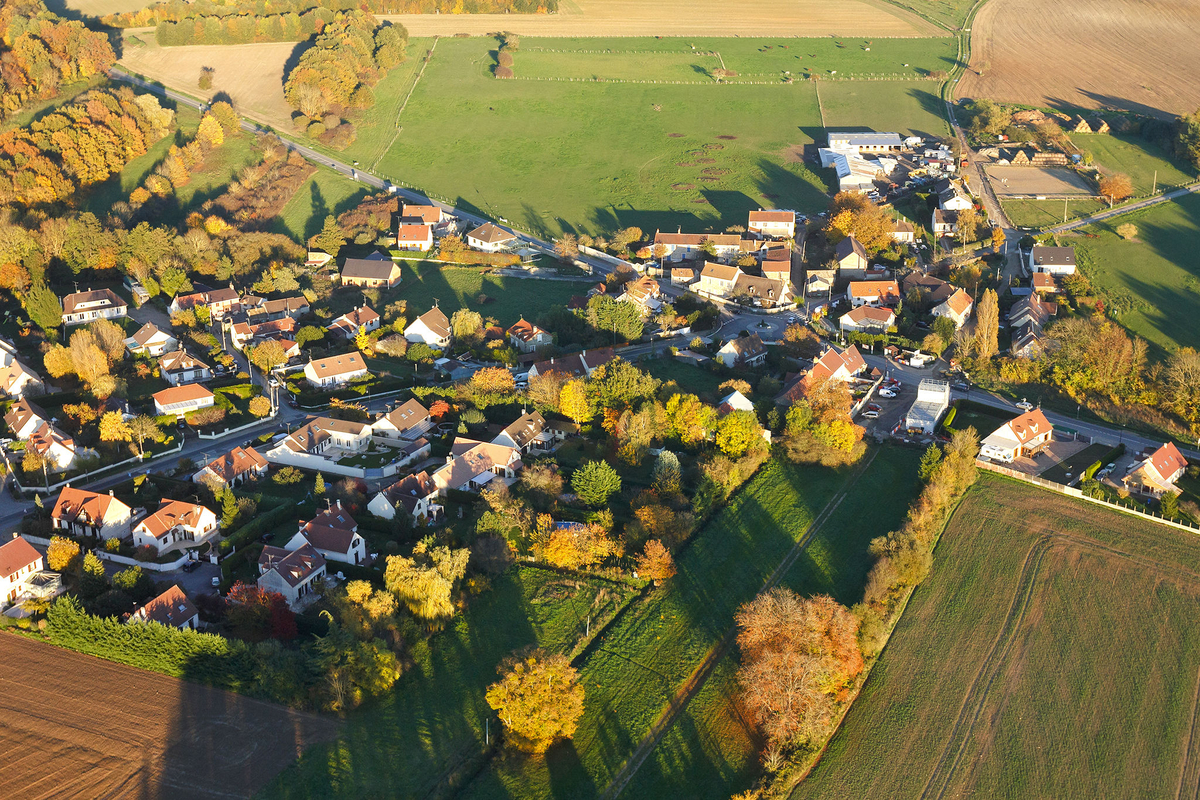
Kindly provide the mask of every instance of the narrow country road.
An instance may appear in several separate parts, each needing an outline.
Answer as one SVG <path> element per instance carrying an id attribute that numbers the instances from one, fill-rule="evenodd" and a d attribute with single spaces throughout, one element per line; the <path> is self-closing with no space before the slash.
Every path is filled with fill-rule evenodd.
<path id="1" fill-rule="evenodd" d="M 1107 219 L 1123 215 L 1200 191 L 1200 182 L 1193 185 L 1172 191 L 1168 193 L 1145 199 L 1129 205 L 1116 208 L 1046 229 L 1045 232 L 1052 233 L 1058 233 L 1089 225 Z"/>

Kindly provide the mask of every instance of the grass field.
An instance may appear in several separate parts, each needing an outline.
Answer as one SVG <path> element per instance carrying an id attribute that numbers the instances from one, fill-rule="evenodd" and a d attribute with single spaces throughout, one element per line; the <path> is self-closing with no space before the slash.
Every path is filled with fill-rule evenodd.
<path id="1" fill-rule="evenodd" d="M 744 717 L 737 703 L 736 671 L 739 661 L 735 652 L 725 658 L 710 679 L 651 754 L 621 797 L 631 798 L 689 797 L 722 800 L 748 788 L 757 773 L 761 746 L 752 723 Z M 866 550 L 871 539 L 898 528 L 919 488 L 916 472 L 920 451 L 895 448 L 882 449 L 844 502 L 832 514 L 782 582 L 802 595 L 828 593 L 847 606 L 860 601 L 871 558 Z M 870 504 L 856 501 L 862 497 L 872 498 Z"/>
<path id="2" fill-rule="evenodd" d="M 910 10 L 951 30 L 959 30 L 965 21 L 967 15 L 974 4 L 974 0 L 896 0 L 895 4 Z"/>
<path id="3" fill-rule="evenodd" d="M 668 357 L 649 360 L 643 368 L 652 375 L 664 382 L 675 381 L 683 391 L 695 394 L 714 403 L 719 397 L 719 386 L 725 379 L 694 364 Z"/>
<path id="4" fill-rule="evenodd" d="M 792 797 L 802 799 L 861 797 L 1194 797 L 1200 787 L 1200 740 L 1194 736 L 1200 637 L 1193 622 L 1200 607 L 1200 576 L 1195 572 L 1200 546 L 1196 536 L 984 473 L 952 518 L 936 550 L 933 571 L 913 597 L 888 646 L 825 755 Z"/>
<path id="5" fill-rule="evenodd" d="M 553 748 L 544 759 L 494 760 L 462 794 L 467 798 L 591 797 L 601 792 L 674 695 L 732 623 L 737 606 L 753 596 L 846 479 L 846 473 L 818 468 L 798 468 L 772 461 L 765 465 L 726 509 L 713 518 L 677 558 L 678 575 L 639 604 L 630 607 L 579 666 L 588 693 L 584 713 L 574 740 Z"/>
<path id="6" fill-rule="evenodd" d="M 1090 198 L 1073 200 L 1003 200 L 1002 206 L 1011 223 L 1017 227 L 1040 228 L 1050 227 L 1060 224 L 1064 221 L 1064 202 L 1067 210 L 1067 221 L 1084 217 L 1107 209 L 1107 203 Z"/>
<path id="7" fill-rule="evenodd" d="M 361 199 L 371 193 L 371 189 L 339 173 L 332 172 L 327 168 L 317 170 L 297 191 L 287 203 L 275 223 L 275 228 L 280 232 L 289 234 L 303 243 L 320 231 L 328 214 L 337 215 L 355 207 Z"/>
<path id="8" fill-rule="evenodd" d="M 822 82 L 817 85 L 826 126 L 830 128 L 868 128 L 878 131 L 895 131 L 904 134 L 941 137 L 948 135 L 949 130 L 943 115 L 943 106 L 938 94 L 941 83 L 929 80 L 916 81 L 844 81 Z"/>
<path id="9" fill-rule="evenodd" d="M 591 612 L 593 634 L 629 599 L 634 590 L 608 581 L 570 579 L 537 568 L 520 568 L 495 579 L 490 590 L 475 600 L 447 631 L 414 645 L 413 664 L 388 696 L 375 705 L 350 716 L 336 742 L 307 751 L 297 766 L 282 775 L 263 793 L 265 798 L 359 797 L 424 797 L 445 786 L 444 780 L 464 766 L 478 762 L 485 752 L 485 720 L 491 713 L 483 696 L 501 660 L 520 647 L 535 645 L 570 656 L 584 642 L 587 616 Z"/>
<path id="10" fill-rule="evenodd" d="M 1200 266 L 1195 258 L 1200 246 L 1200 196 L 1188 195 L 1175 200 L 1091 226 L 1083 231 L 1092 236 L 1064 239 L 1064 243 L 1074 244 L 1085 275 L 1106 292 L 1131 298 L 1135 309 L 1121 317 L 1122 324 L 1161 350 L 1170 350 L 1177 346 L 1200 347 L 1200 329 L 1194 323 L 1200 303 Z M 1124 240 L 1115 234 L 1116 226 L 1130 222 L 1138 228 L 1137 240 Z"/>
<path id="11" fill-rule="evenodd" d="M 1092 154 L 1094 161 L 1106 174 L 1123 173 L 1131 178 L 1136 194 L 1142 195 L 1149 194 L 1155 185 L 1155 172 L 1157 171 L 1157 189 L 1190 183 L 1197 178 L 1194 170 L 1186 171 L 1186 166 L 1172 158 L 1159 148 L 1136 136 L 1116 134 L 1096 134 L 1090 135 L 1076 134 L 1069 138 L 1081 150 Z"/>

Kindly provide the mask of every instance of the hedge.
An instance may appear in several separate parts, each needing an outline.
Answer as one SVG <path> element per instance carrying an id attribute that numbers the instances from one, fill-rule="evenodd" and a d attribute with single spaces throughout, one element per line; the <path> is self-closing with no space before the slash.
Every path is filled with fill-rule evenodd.
<path id="1" fill-rule="evenodd" d="M 949 429 L 951 427 L 956 415 L 957 407 L 951 407 L 947 413 L 942 423 L 945 428 Z"/>
<path id="2" fill-rule="evenodd" d="M 48 613 L 46 633 L 53 644 L 116 662 L 206 684 L 210 686 L 240 690 L 250 686 L 254 679 L 254 660 L 247 644 L 215 635 L 154 624 L 124 624 L 115 619 L 95 617 L 85 613 L 75 598 L 66 595 L 55 602 Z"/>
<path id="3" fill-rule="evenodd" d="M 255 541 L 264 533 L 280 524 L 290 516 L 296 516 L 295 506 L 290 505 L 283 505 L 256 517 L 244 525 L 219 544 L 220 551 L 224 553 L 236 547 L 240 548 Z"/>

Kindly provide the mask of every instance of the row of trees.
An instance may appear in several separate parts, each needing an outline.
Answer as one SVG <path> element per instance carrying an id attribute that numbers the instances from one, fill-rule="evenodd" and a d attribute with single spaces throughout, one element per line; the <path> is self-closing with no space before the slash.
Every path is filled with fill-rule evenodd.
<path id="1" fill-rule="evenodd" d="M 258 42 L 290 42 L 303 41 L 321 32 L 329 24 L 343 18 L 347 12 L 337 12 L 322 5 L 300 13 L 292 12 L 257 15 L 244 13 L 231 15 L 221 14 L 189 16 L 176 22 L 164 20 L 158 23 L 155 33 L 156 41 L 163 46 L 244 44 Z"/>
<path id="2" fill-rule="evenodd" d="M 61 85 L 89 78 L 108 69 L 116 61 L 114 52 L 104 33 L 89 31 L 81 22 L 65 20 L 50 12 L 41 0 L 3 0 L 0 4 L 0 99 L 0 119 L 4 119 L 34 99 L 54 97 Z"/>
<path id="3" fill-rule="evenodd" d="M 142 185 L 134 189 L 129 198 L 129 204 L 135 212 L 147 203 L 153 197 L 163 197 L 187 184 L 191 179 L 192 172 L 198 170 L 213 150 L 223 145 L 227 136 L 235 134 L 240 127 L 240 119 L 227 102 L 221 101 L 213 104 L 203 116 L 193 140 L 185 145 L 172 144 L 166 156 L 145 179 Z"/>
<path id="4" fill-rule="evenodd" d="M 192 17 L 262 16 L 288 14 L 299 14 L 317 8 L 336 12 L 360 9 L 376 14 L 437 13 L 544 13 L 557 11 L 557 0 L 232 0 L 226 4 L 218 0 L 166 0 L 138 10 L 104 15 L 100 20 L 107 26 L 122 28 L 151 26 L 165 22 L 177 22 Z"/>
<path id="5" fill-rule="evenodd" d="M 102 181 L 121 169 L 132 159 L 144 154 L 150 145 L 167 134 L 174 124 L 174 112 L 161 107 L 153 94 L 135 95 L 131 89 L 125 88 L 91 91 L 27 126 L 0 133 L 0 203 L 47 204 L 73 200 L 79 189 Z"/>

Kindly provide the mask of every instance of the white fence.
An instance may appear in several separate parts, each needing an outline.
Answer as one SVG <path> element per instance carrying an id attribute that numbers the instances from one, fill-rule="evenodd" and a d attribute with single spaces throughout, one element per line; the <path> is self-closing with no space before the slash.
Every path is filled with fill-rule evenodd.
<path id="1" fill-rule="evenodd" d="M 178 570 L 190 559 L 190 555 L 184 551 L 174 562 L 161 563 L 150 561 L 142 561 L 114 553 L 110 553 L 101 549 L 92 550 L 101 560 L 129 566 L 140 566 L 145 570 L 157 572 L 166 572 Z M 50 539 L 22 533 L 21 537 L 33 544 L 49 546 L 51 541 Z"/>
<path id="2" fill-rule="evenodd" d="M 256 427 L 258 427 L 275 418 L 278 408 L 269 415 L 235 428 L 228 428 L 221 432 L 209 434 L 201 432 L 197 434 L 199 438 L 203 439 L 214 440 L 230 434 Z"/>
<path id="3" fill-rule="evenodd" d="M 108 464 L 91 471 L 70 477 L 48 487 L 44 485 L 39 486 L 35 485 L 27 486 L 22 485 L 17 479 L 15 470 L 11 473 L 11 477 L 20 492 L 26 491 L 44 494 L 48 494 L 60 489 L 74 482 L 79 482 L 91 476 L 111 470 L 117 467 L 135 462 L 143 463 L 180 452 L 183 448 L 185 442 L 181 436 L 179 445 L 175 448 L 153 456 L 147 459 L 137 456 L 112 464 Z"/>

